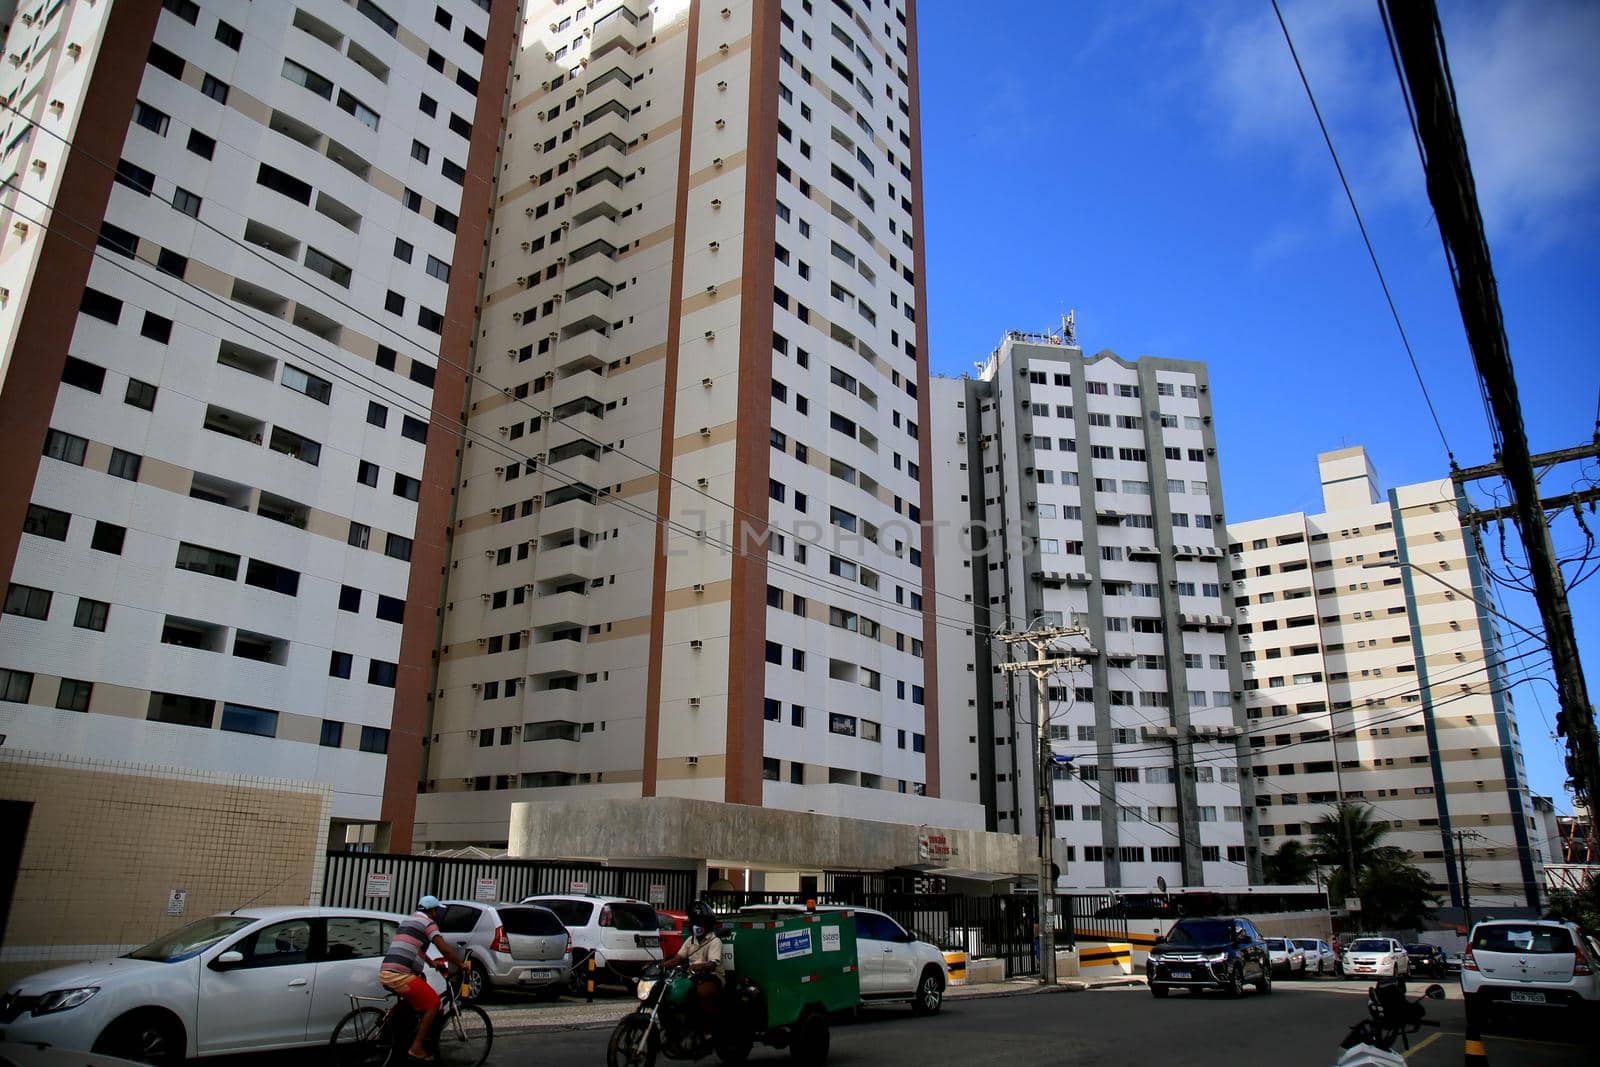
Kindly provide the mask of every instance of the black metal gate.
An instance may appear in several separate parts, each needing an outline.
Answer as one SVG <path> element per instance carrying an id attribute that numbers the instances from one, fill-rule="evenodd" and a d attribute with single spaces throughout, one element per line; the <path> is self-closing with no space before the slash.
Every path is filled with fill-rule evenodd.
<path id="1" fill-rule="evenodd" d="M 443 899 L 480 900 L 480 880 L 498 902 L 512 902 L 538 894 L 582 892 L 595 895 L 630 897 L 675 910 L 685 909 L 694 896 L 695 872 L 520 859 L 469 859 L 374 853 L 329 852 L 326 856 L 322 898 L 323 905 L 409 912 L 424 893 Z"/>
<path id="2" fill-rule="evenodd" d="M 1079 939 L 1097 941 L 1126 941 L 1128 937 L 1129 906 L 1122 897 L 1108 894 L 1071 894 L 1058 897 L 1058 910 Z"/>
<path id="3" fill-rule="evenodd" d="M 820 904 L 869 907 L 889 915 L 920 939 L 948 950 L 962 950 L 974 957 L 1003 959 L 1006 978 L 1038 973 L 1035 933 L 1037 898 L 1031 895 L 968 896 L 953 894 L 911 894 L 855 892 L 846 891 L 808 895 Z M 745 906 L 767 904 L 803 904 L 809 896 L 797 893 L 720 891 L 705 893 L 705 899 L 718 913 L 732 913 Z M 1058 921 L 1057 943 L 1064 948 L 1072 944 L 1072 928 Z"/>

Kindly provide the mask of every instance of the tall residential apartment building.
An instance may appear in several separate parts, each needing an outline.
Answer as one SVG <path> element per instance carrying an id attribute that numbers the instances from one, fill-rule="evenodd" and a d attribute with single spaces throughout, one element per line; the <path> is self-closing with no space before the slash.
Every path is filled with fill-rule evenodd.
<path id="1" fill-rule="evenodd" d="M 0 725 L 7 748 L 261 778 L 310 780 L 332 787 L 331 832 L 350 822 L 380 825 L 379 844 L 409 845 L 455 464 L 456 429 L 470 344 L 516 5 L 476 0 L 251 3 L 247 0 L 23 0 L 0 64 L 0 337 L 0 452 L 7 457 L 0 496 L 0 571 L 7 585 L 0 634 Z"/>
<path id="2" fill-rule="evenodd" d="M 1061 645 L 1087 651 L 1085 669 L 1059 672 L 1047 693 L 1052 750 L 1073 757 L 1072 769 L 1051 765 L 1056 853 L 1063 886 L 1243 885 L 1257 859 L 1249 821 L 1250 785 L 1238 772 L 1248 753 L 1237 647 L 1222 543 L 1223 507 L 1207 371 L 1200 363 L 1146 357 L 1130 362 L 1108 352 L 1086 357 L 1069 332 L 1063 335 L 1008 334 L 975 378 L 933 380 L 935 516 L 940 520 L 939 586 L 966 599 L 965 625 L 940 628 L 940 688 L 946 726 L 947 795 L 982 804 L 995 831 L 1034 834 L 1040 822 L 1036 799 L 1035 688 L 1030 675 L 1000 673 L 1003 658 L 1030 658 L 1032 650 L 1009 650 L 992 635 L 1042 622 L 1084 628 L 1087 637 Z"/>
<path id="3" fill-rule="evenodd" d="M 438 844 L 505 841 L 513 804 L 640 800 L 633 814 L 647 820 L 652 797 L 715 802 L 703 819 L 737 829 L 742 805 L 902 822 L 982 827 L 981 809 L 942 798 L 933 580 L 922 519 L 931 510 L 915 17 L 911 0 L 728 0 L 721 2 L 526 3 L 496 183 L 474 380 L 467 387 L 468 440 L 462 453 L 433 715 L 419 807 L 419 839 Z M 685 856 L 668 827 L 650 848 Z M 561 849 L 598 848 L 592 836 Z"/>
<path id="4" fill-rule="evenodd" d="M 1460 525 L 1461 498 L 1448 478 L 1382 491 L 1365 449 L 1357 445 L 1318 456 L 1325 510 L 1320 514 L 1295 513 L 1228 525 L 1228 560 L 1243 663 L 1262 848 L 1270 853 L 1291 840 L 1309 841 L 1310 827 L 1342 797 L 1364 801 L 1389 831 L 1386 842 L 1409 850 L 1448 907 L 1462 906 L 1460 845 L 1465 849 L 1467 887 L 1473 907 L 1538 908 L 1538 842 L 1506 668 L 1533 649 L 1527 638 L 1503 646 L 1481 566 Z"/>

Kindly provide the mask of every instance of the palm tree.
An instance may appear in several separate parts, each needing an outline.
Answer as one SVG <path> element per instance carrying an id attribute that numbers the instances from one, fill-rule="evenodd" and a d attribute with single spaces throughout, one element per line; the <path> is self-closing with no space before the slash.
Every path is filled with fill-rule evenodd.
<path id="1" fill-rule="evenodd" d="M 1364 918 L 1378 928 L 1386 925 L 1417 926 L 1421 917 L 1431 913 L 1433 898 L 1426 875 L 1412 864 L 1409 851 L 1382 842 L 1390 830 L 1381 820 L 1375 820 L 1369 805 L 1344 801 L 1331 813 L 1312 824 L 1313 841 L 1310 853 L 1315 861 L 1335 868 L 1329 880 L 1329 899 L 1336 902 L 1355 895 L 1363 899 Z"/>
<path id="2" fill-rule="evenodd" d="M 1317 861 L 1299 840 L 1289 839 L 1279 846 L 1276 852 L 1263 858 L 1263 874 L 1265 883 L 1275 885 L 1307 885 L 1313 880 Z"/>

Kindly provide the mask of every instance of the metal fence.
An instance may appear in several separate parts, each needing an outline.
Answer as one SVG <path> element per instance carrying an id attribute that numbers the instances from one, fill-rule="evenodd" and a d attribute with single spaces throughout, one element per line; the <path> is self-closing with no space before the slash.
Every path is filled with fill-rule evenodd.
<path id="1" fill-rule="evenodd" d="M 695 894 L 695 872 L 516 859 L 469 859 L 373 853 L 328 852 L 321 896 L 323 905 L 409 912 L 421 896 L 429 893 L 442 899 L 516 901 L 532 895 L 579 892 L 596 895 L 628 897 L 675 910 L 685 909 Z"/>
<path id="2" fill-rule="evenodd" d="M 810 894 L 763 892 L 721 891 L 703 894 L 707 901 L 718 913 L 730 913 L 746 906 L 766 904 L 800 904 L 811 898 L 824 905 L 869 907 L 889 915 L 920 939 L 945 949 L 965 950 L 971 956 L 1003 959 L 1006 978 L 1037 973 L 1038 967 L 1035 943 L 1036 897 L 1026 895 L 972 896 L 941 894 L 842 892 Z M 1072 945 L 1072 931 L 1058 922 L 1058 944 L 1064 947 Z"/>
<path id="3" fill-rule="evenodd" d="M 1076 937 L 1093 941 L 1125 941 L 1128 936 L 1129 909 L 1119 897 L 1107 894 L 1073 894 L 1058 896 L 1058 912 L 1064 917 L 1070 917 L 1070 925 Z"/>

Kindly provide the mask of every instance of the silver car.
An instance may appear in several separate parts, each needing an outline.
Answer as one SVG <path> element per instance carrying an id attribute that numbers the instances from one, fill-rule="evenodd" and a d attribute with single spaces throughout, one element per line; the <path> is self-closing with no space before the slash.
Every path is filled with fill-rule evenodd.
<path id="1" fill-rule="evenodd" d="M 558 917 L 546 907 L 520 904 L 498 904 L 456 900 L 444 902 L 447 910 L 438 923 L 442 936 L 474 961 L 471 973 L 472 993 L 476 998 L 495 992 L 522 991 L 548 997 L 560 996 L 569 981 L 572 961 L 572 938 Z"/>

